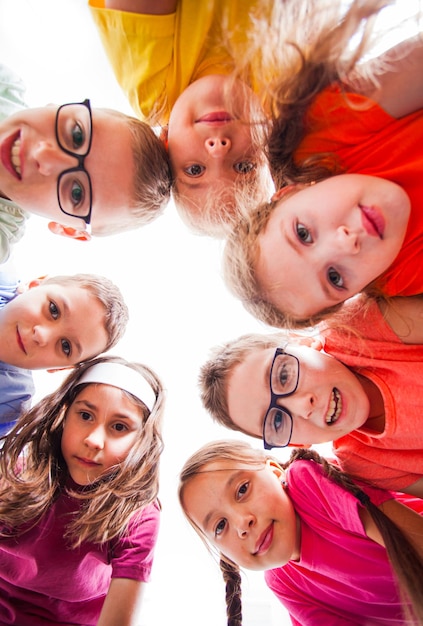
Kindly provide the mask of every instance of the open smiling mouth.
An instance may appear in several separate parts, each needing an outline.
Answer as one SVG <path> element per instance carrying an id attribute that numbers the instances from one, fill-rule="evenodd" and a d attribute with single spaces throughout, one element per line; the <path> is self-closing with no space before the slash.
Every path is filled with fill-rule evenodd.
<path id="1" fill-rule="evenodd" d="M 333 388 L 329 405 L 328 412 L 326 416 L 326 424 L 332 424 L 336 422 L 340 415 L 342 410 L 342 404 L 341 395 L 339 391 L 335 388 Z"/>
<path id="2" fill-rule="evenodd" d="M 21 141 L 18 137 L 14 142 L 11 148 L 11 163 L 15 171 L 19 178 L 21 178 L 21 164 L 20 153 Z"/>

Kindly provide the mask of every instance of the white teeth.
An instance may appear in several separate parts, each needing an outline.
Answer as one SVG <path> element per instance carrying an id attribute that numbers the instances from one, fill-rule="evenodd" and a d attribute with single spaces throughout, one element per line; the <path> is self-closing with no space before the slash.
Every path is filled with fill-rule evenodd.
<path id="1" fill-rule="evenodd" d="M 11 150 L 11 161 L 14 168 L 18 175 L 21 176 L 21 168 L 20 151 L 20 147 L 21 143 L 20 139 L 17 139 L 14 143 Z"/>
<path id="2" fill-rule="evenodd" d="M 341 396 L 338 390 L 335 387 L 332 392 L 331 398 L 328 410 L 326 417 L 326 424 L 333 424 L 338 419 L 342 409 L 342 405 Z"/>

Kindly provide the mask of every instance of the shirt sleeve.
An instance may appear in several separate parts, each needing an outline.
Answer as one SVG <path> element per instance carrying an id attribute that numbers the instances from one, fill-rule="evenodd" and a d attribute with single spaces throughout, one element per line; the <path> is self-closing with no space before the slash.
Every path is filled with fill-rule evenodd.
<path id="1" fill-rule="evenodd" d="M 127 97 L 135 113 L 142 119 L 148 119 L 153 110 L 160 110 L 165 104 L 164 100 L 168 73 L 173 56 L 176 14 L 162 15 L 148 15 L 105 9 L 103 0 L 89 0 L 91 13 L 98 30 L 104 48 L 117 80 Z"/>
<path id="2" fill-rule="evenodd" d="M 14 425 L 20 414 L 30 408 L 32 399 L 35 391 L 32 374 L 29 370 L 19 368 L 0 362 L 0 436 L 8 433 Z"/>
<path id="3" fill-rule="evenodd" d="M 150 579 L 155 547 L 159 530 L 160 512 L 159 506 L 156 502 L 143 508 L 141 512 L 135 514 L 129 525 L 128 535 L 118 540 L 117 543 L 113 548 L 112 559 L 112 578 L 127 578 L 144 582 L 148 582 Z"/>
<path id="4" fill-rule="evenodd" d="M 357 622 L 350 620 L 344 616 L 341 618 L 330 611 L 323 608 L 317 602 L 314 606 L 308 595 L 304 596 L 298 586 L 292 586 L 289 590 L 289 603 L 285 595 L 280 593 L 280 585 L 278 582 L 278 569 L 266 571 L 265 576 L 267 585 L 284 605 L 289 605 L 289 614 L 293 626 L 315 626 L 319 625 L 330 626 L 357 626 Z M 286 580 L 284 579 L 283 585 L 286 586 Z"/>

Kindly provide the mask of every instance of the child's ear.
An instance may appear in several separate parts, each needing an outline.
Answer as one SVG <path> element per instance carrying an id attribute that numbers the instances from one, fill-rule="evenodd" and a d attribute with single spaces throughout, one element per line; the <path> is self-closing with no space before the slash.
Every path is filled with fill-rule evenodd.
<path id="1" fill-rule="evenodd" d="M 47 278 L 47 275 L 45 275 L 33 279 L 27 283 L 26 288 L 29 289 L 41 285 L 43 281 Z"/>
<path id="2" fill-rule="evenodd" d="M 272 471 L 278 478 L 282 478 L 285 476 L 285 472 L 281 466 L 275 461 L 272 459 L 267 459 L 266 462 L 266 467 L 269 467 Z"/>
<path id="3" fill-rule="evenodd" d="M 324 348 L 324 340 L 321 336 L 315 335 L 316 336 L 309 335 L 299 334 L 301 333 L 289 332 L 289 341 L 293 340 L 292 341 L 293 345 L 297 344 L 298 345 L 303 345 L 309 347 L 318 351 L 322 351 Z"/>
<path id="4" fill-rule="evenodd" d="M 81 241 L 90 241 L 91 235 L 87 231 L 83 229 L 79 229 L 63 225 L 56 222 L 49 222 L 48 227 L 50 231 L 54 234 L 63 236 L 67 237 Z"/>

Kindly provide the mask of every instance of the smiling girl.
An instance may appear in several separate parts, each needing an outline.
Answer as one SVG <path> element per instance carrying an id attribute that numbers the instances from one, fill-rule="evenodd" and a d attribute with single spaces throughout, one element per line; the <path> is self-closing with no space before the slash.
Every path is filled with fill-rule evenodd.
<path id="1" fill-rule="evenodd" d="M 3 441 L 0 453 L 1 478 L 0 489 L 0 623 L 24 626 L 41 626 L 47 623 L 101 626 L 130 626 L 137 623 L 144 583 L 149 581 L 158 529 L 160 508 L 157 500 L 159 458 L 162 450 L 161 423 L 163 408 L 163 391 L 160 381 L 147 366 L 127 362 L 117 357 L 101 357 L 77 368 L 55 392 L 46 397 L 21 417 L 16 426 Z"/>
<path id="2" fill-rule="evenodd" d="M 236 587 L 229 604 L 228 625 L 241 625 L 240 592 L 238 567 L 256 570 L 266 570 L 265 578 L 268 585 L 288 610 L 293 624 L 300 626 L 330 626 L 366 624 L 377 626 L 392 624 L 400 625 L 421 623 L 423 612 L 422 594 L 423 550 L 423 500 L 407 497 L 397 500 L 397 495 L 354 482 L 346 475 L 311 451 L 299 450 L 294 453 L 290 462 L 283 466 L 263 451 L 253 449 L 247 444 L 234 441 L 208 443 L 188 459 L 181 472 L 179 491 L 180 503 L 189 521 L 208 547 L 214 548 L 219 554 L 225 578 Z M 412 611 L 417 621 L 410 620 Z"/>

